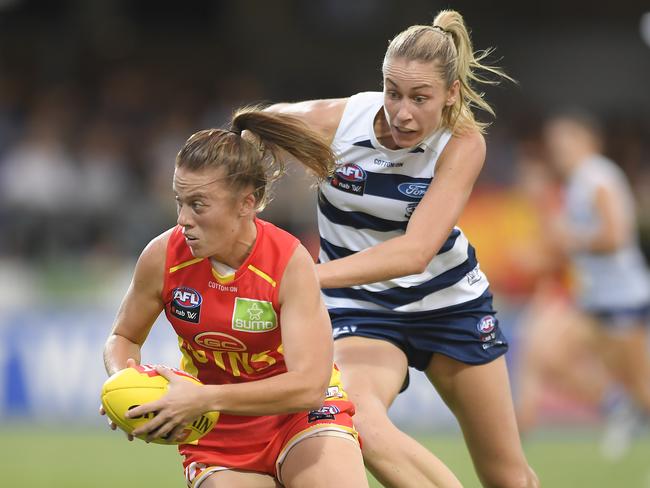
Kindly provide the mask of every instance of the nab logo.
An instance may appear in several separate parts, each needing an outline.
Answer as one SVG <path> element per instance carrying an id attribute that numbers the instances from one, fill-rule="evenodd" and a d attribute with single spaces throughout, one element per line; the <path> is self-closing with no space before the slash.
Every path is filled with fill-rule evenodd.
<path id="1" fill-rule="evenodd" d="M 402 183 L 397 186 L 399 192 L 408 197 L 420 199 L 423 197 L 429 185 L 428 183 Z"/>
<path id="2" fill-rule="evenodd" d="M 200 317 L 202 298 L 201 294 L 192 288 L 188 287 L 177 287 L 172 292 L 172 301 L 170 305 L 170 312 L 176 317 L 182 320 L 193 323 L 199 323 Z"/>
<path id="3" fill-rule="evenodd" d="M 347 181 L 352 182 L 361 182 L 366 180 L 367 176 L 365 171 L 361 167 L 356 164 L 346 164 L 336 170 L 336 174 L 341 178 Z"/>
<path id="4" fill-rule="evenodd" d="M 173 299 L 176 304 L 181 307 L 188 308 L 195 308 L 200 306 L 202 302 L 202 298 L 200 294 L 195 290 L 191 288 L 187 287 L 181 287 L 173 290 Z"/>
<path id="5" fill-rule="evenodd" d="M 364 195 L 367 176 L 366 172 L 358 164 L 347 164 L 338 168 L 330 181 L 331 186 L 341 191 L 357 195 Z"/>

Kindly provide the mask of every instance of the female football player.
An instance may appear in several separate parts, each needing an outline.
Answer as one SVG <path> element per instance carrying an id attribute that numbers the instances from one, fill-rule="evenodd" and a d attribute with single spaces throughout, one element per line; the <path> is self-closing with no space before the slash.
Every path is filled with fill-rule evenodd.
<path id="1" fill-rule="evenodd" d="M 318 274 L 332 322 L 335 340 L 335 361 L 340 367 L 345 385 L 357 407 L 356 425 L 364 441 L 363 452 L 366 465 L 385 486 L 404 488 L 433 486 L 436 479 L 435 459 L 431 453 L 393 425 L 386 412 L 398 393 L 406 386 L 408 366 L 423 370 L 458 419 L 480 480 L 489 487 L 531 487 L 539 484 L 524 455 L 518 434 L 505 360 L 507 343 L 499 327 L 486 277 L 479 268 L 474 249 L 456 224 L 484 162 L 486 149 L 483 135 L 486 125 L 475 120 L 472 107 L 494 112 L 473 85 L 494 82 L 503 72 L 480 63 L 488 53 L 475 54 L 462 16 L 456 11 L 441 11 L 431 25 L 414 25 L 397 35 L 389 45 L 383 61 L 383 92 L 364 92 L 347 98 L 272 105 L 268 111 L 297 115 L 328 140 L 341 162 L 334 176 L 320 185 L 318 220 L 321 239 Z M 478 73 L 482 70 L 494 79 L 486 79 Z"/>
<path id="2" fill-rule="evenodd" d="M 217 426 L 195 445 L 180 444 L 187 481 L 190 487 L 357 487 L 368 486 L 358 440 L 351 420 L 354 410 L 333 367 L 330 325 L 311 257 L 293 236 L 255 217 L 267 199 L 267 185 L 283 171 L 278 152 L 283 148 L 323 179 L 335 162 L 329 147 L 295 118 L 246 109 L 234 114 L 231 130 L 203 130 L 190 137 L 177 156 L 173 185 L 178 208 L 178 225 L 152 240 L 139 257 L 131 285 L 125 295 L 104 351 L 105 365 L 109 375 L 140 362 L 140 350 L 155 319 L 163 310 L 178 336 L 183 370 L 196 376 L 204 385 L 190 384 L 160 366 L 157 371 L 171 381 L 169 393 L 161 399 L 130 410 L 131 418 L 157 411 L 155 417 L 132 434 L 178 439 L 185 425 L 205 411 L 222 412 Z"/>

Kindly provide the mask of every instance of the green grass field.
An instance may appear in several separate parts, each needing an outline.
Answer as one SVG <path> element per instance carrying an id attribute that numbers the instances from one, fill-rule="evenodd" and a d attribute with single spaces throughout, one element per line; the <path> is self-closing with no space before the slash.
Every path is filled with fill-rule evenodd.
<path id="1" fill-rule="evenodd" d="M 177 452 L 173 447 L 146 444 L 138 441 L 129 444 L 120 434 L 96 429 L 40 429 L 22 426 L 0 426 L 0 485 L 4 487 L 49 488 L 136 488 L 153 487 L 160 488 L 185 486 Z M 529 440 L 525 447 L 530 461 L 540 476 L 543 487 L 562 488 L 650 488 L 650 438 L 646 435 L 637 441 L 624 459 L 614 463 L 603 460 L 599 455 L 595 433 L 579 431 L 553 431 L 539 434 Z M 438 437 L 423 437 L 419 440 L 441 457 L 468 488 L 479 486 L 462 440 L 455 435 L 447 434 Z M 382 486 L 372 480 L 371 487 Z"/>

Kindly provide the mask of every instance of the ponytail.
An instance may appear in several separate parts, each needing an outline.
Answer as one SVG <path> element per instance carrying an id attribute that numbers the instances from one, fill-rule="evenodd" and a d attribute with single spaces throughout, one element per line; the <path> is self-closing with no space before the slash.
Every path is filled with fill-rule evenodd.
<path id="1" fill-rule="evenodd" d="M 286 151 L 317 176 L 321 180 L 327 178 L 332 172 L 335 165 L 335 157 L 329 145 L 314 131 L 296 117 L 284 114 L 265 112 L 255 107 L 247 107 L 236 110 L 231 123 L 232 130 L 241 132 L 248 130 L 259 139 L 263 151 L 268 152 L 271 157 L 271 164 L 276 164 L 281 174 L 285 165 L 279 155 L 278 149 Z"/>
<path id="2" fill-rule="evenodd" d="M 285 173 L 284 150 L 301 163 L 320 180 L 326 179 L 334 170 L 336 159 L 328 144 L 315 132 L 298 119 L 292 116 L 261 111 L 260 107 L 245 107 L 236 111 L 233 116 L 230 130 L 213 129 L 200 131 L 191 136 L 178 154 L 176 160 L 176 166 L 196 170 L 208 167 L 223 168 L 231 186 L 235 191 L 253 185 L 258 210 L 262 210 L 270 201 L 268 187 Z"/>

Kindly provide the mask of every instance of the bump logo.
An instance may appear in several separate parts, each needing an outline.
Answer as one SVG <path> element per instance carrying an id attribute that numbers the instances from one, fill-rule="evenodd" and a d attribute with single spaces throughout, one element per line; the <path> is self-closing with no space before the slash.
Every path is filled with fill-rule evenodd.
<path id="1" fill-rule="evenodd" d="M 257 300 L 237 297 L 235 303 L 232 320 L 232 329 L 243 332 L 256 333 L 261 333 L 271 331 L 278 327 L 277 318 L 276 314 L 271 302 Z"/>

